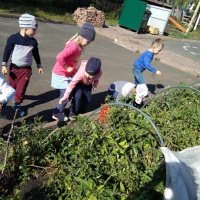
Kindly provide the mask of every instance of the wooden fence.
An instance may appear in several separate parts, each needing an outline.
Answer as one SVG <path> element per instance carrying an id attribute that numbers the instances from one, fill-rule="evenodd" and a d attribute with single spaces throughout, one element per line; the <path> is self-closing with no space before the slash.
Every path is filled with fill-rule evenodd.
<path id="1" fill-rule="evenodd" d="M 108 12 L 117 11 L 123 4 L 124 0 L 100 0 L 101 7 L 103 12 Z"/>

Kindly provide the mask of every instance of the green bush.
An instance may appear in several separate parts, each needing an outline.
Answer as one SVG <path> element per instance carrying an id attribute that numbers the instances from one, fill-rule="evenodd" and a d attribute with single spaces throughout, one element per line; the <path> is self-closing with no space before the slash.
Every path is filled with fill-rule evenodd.
<path id="1" fill-rule="evenodd" d="M 162 199 L 165 183 L 165 168 L 164 157 L 159 148 L 161 144 L 157 134 L 150 121 L 141 114 L 127 106 L 113 106 L 109 108 L 105 123 L 101 123 L 97 120 L 98 116 L 85 121 L 81 116 L 75 126 L 68 125 L 58 129 L 49 139 L 42 143 L 52 130 L 45 129 L 41 128 L 40 119 L 36 120 L 35 124 L 24 124 L 20 127 L 14 129 L 14 139 L 10 146 L 9 156 L 4 175 L 0 184 L 1 197 L 15 199 L 30 199 L 34 197 L 38 199 L 72 199 L 113 200 L 135 199 L 138 200 L 149 199 L 147 200 Z M 148 115 L 155 124 L 161 135 L 164 141 L 166 146 L 173 150 L 177 151 L 200 144 L 200 93 L 188 88 L 169 89 L 152 99 L 142 111 Z M 39 181 L 42 183 L 38 186 L 33 186 L 33 181 Z M 27 191 L 23 190 L 23 188 L 31 188 Z M 40 148 L 36 148 L 41 144 Z"/>

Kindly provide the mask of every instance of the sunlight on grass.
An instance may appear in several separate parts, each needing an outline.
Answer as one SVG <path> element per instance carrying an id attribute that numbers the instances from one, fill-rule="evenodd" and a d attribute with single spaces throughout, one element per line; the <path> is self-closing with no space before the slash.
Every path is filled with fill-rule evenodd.
<path id="1" fill-rule="evenodd" d="M 118 25 L 118 18 L 120 17 L 115 14 L 117 13 L 112 12 L 107 14 L 105 12 L 105 17 L 106 21 L 105 19 L 106 24 L 111 25 Z"/>
<path id="2" fill-rule="evenodd" d="M 71 22 L 73 22 L 73 19 L 71 15 L 65 15 L 59 14 L 61 15 L 53 13 L 48 13 L 41 10 L 37 10 L 36 12 L 35 10 L 35 16 L 39 16 L 38 17 L 47 19 L 56 20 Z"/>
<path id="3" fill-rule="evenodd" d="M 200 29 L 198 29 L 198 30 L 190 32 L 186 35 L 184 34 L 186 33 L 176 34 L 175 33 L 169 34 L 170 37 L 182 39 L 198 40 L 200 40 Z"/>
<path id="4" fill-rule="evenodd" d="M 184 39 L 195 40 L 200 40 L 200 26 L 195 30 L 191 31 L 186 34 L 182 32 L 179 30 L 178 29 L 175 25 L 170 22 L 169 22 L 172 27 L 173 27 L 172 31 L 169 31 L 168 33 L 169 35 L 167 36 L 174 38 Z M 187 30 L 187 26 L 184 24 L 180 22 L 180 26 L 181 24 L 185 29 L 186 30 Z"/>
<path id="5" fill-rule="evenodd" d="M 195 40 L 200 40 L 200 27 L 199 25 L 198 29 L 195 30 L 188 33 L 189 38 Z"/>
<path id="6" fill-rule="evenodd" d="M 73 22 L 72 14 L 68 13 L 67 15 L 65 9 L 57 8 L 49 6 L 44 7 L 40 8 L 39 6 L 35 7 L 32 7 L 24 5 L 17 5 L 13 3 L 6 3 L 0 2 L 0 12 L 3 13 L 15 13 L 17 14 L 28 13 L 40 18 L 42 18 L 54 20 L 58 20 L 62 21 Z"/>
<path id="7" fill-rule="evenodd" d="M 106 18 L 105 22 L 107 23 L 105 24 L 112 25 L 118 25 L 118 20 L 114 19 L 107 18 L 109 19 Z"/>

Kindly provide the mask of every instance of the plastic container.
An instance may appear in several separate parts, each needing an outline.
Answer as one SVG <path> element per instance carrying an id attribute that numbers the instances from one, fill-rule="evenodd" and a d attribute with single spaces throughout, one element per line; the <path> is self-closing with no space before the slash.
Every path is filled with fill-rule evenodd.
<path id="1" fill-rule="evenodd" d="M 151 11 L 149 10 L 145 10 L 145 11 L 142 21 L 140 28 L 141 29 L 146 29 L 148 21 L 151 15 Z"/>
<path id="2" fill-rule="evenodd" d="M 122 26 L 130 29 L 135 31 L 139 31 L 139 30 L 141 26 L 142 21 L 143 23 L 143 18 L 147 4 L 147 2 L 142 0 L 124 0 L 124 3 L 122 8 L 121 13 L 119 20 L 119 26 Z"/>
<path id="3" fill-rule="evenodd" d="M 170 18 L 171 10 L 172 9 L 169 9 L 162 7 L 148 4 L 147 7 L 148 10 L 151 11 L 151 15 L 148 21 L 147 25 L 150 26 L 157 28 L 159 28 L 159 34 L 164 34 L 165 29 L 168 22 L 169 16 Z"/>

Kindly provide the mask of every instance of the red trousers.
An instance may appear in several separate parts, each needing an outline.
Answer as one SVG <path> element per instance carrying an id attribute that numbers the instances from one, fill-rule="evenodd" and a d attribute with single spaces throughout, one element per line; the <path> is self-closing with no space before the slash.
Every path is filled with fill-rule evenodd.
<path id="1" fill-rule="evenodd" d="M 32 69 L 30 67 L 26 68 L 20 67 L 22 68 L 13 68 L 11 63 L 8 77 L 8 81 L 11 87 L 12 86 L 16 91 L 15 98 L 15 102 L 17 103 L 21 103 L 23 102 L 26 90 L 29 83 L 30 78 L 32 74 Z"/>

